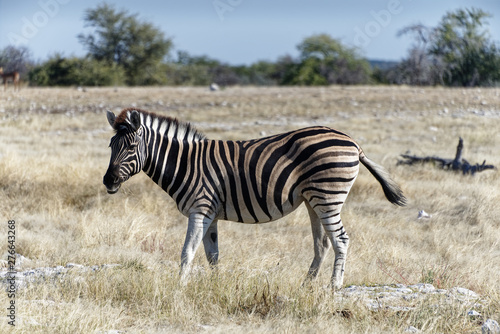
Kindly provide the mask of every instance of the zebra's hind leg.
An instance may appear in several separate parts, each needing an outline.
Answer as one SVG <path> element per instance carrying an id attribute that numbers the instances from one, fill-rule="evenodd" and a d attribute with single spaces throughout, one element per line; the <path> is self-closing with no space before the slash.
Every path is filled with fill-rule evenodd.
<path id="1" fill-rule="evenodd" d="M 342 288 L 345 265 L 349 243 L 349 237 L 344 228 L 340 217 L 340 213 L 342 205 L 337 202 L 330 205 L 320 204 L 313 206 L 313 210 L 319 217 L 325 233 L 329 238 L 335 253 L 335 258 L 333 272 L 331 280 L 332 288 L 336 290 Z M 343 199 L 342 201 L 339 203 L 343 203 Z"/>
<path id="2" fill-rule="evenodd" d="M 211 224 L 204 236 L 203 239 L 204 248 L 207 260 L 211 266 L 216 266 L 218 262 L 218 258 L 219 254 L 218 249 L 218 241 L 217 222 L 215 219 Z"/>
<path id="3" fill-rule="evenodd" d="M 335 255 L 334 267 L 331 281 L 332 287 L 336 290 L 341 289 L 343 284 L 343 280 L 348 247 L 349 245 L 349 237 L 344 228 L 340 216 L 340 212 L 336 215 L 329 218 L 321 218 L 321 221 L 326 233 L 330 239 L 334 249 Z"/>
<path id="4" fill-rule="evenodd" d="M 306 281 L 314 279 L 317 277 L 319 270 L 328 251 L 330 247 L 330 242 L 329 238 L 326 234 L 324 229 L 321 223 L 320 219 L 308 202 L 306 204 L 311 222 L 312 233 L 314 245 L 314 258 L 309 269 Z"/>

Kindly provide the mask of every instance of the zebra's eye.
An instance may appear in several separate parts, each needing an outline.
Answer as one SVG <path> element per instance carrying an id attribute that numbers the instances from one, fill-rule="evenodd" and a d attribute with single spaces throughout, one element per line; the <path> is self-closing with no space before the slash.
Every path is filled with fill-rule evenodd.
<path id="1" fill-rule="evenodd" d="M 137 146 L 137 144 L 135 143 L 133 143 L 128 146 L 128 151 L 134 151 Z"/>

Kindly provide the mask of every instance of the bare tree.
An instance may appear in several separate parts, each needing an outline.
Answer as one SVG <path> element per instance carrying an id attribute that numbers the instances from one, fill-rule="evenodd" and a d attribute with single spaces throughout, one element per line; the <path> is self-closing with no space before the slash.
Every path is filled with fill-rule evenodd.
<path id="1" fill-rule="evenodd" d="M 408 52 L 408 57 L 401 62 L 396 73 L 396 80 L 398 83 L 414 85 L 429 85 L 442 84 L 442 68 L 440 59 L 429 54 L 428 50 L 430 45 L 435 37 L 435 28 L 428 27 L 420 23 L 412 25 L 408 26 L 398 31 L 397 36 L 400 37 L 406 35 L 413 35 L 415 41 Z"/>
<path id="2" fill-rule="evenodd" d="M 31 52 L 27 47 L 23 46 L 17 47 L 10 45 L 0 50 L 0 67 L 4 67 L 3 68 L 4 73 L 17 72 L 24 78 L 26 77 L 30 67 L 34 64 L 31 59 Z"/>
<path id="3" fill-rule="evenodd" d="M 398 36 L 413 35 L 415 41 L 408 53 L 408 57 L 402 61 L 393 79 L 397 83 L 403 83 L 417 85 L 432 85 L 439 84 L 443 85 L 462 86 L 493 85 L 500 80 L 500 50 L 496 43 L 491 41 L 488 30 L 484 27 L 491 15 L 481 10 L 473 8 L 471 9 L 460 9 L 456 11 L 447 13 L 436 27 L 427 27 L 421 24 L 415 24 L 404 28 L 398 32 Z"/>

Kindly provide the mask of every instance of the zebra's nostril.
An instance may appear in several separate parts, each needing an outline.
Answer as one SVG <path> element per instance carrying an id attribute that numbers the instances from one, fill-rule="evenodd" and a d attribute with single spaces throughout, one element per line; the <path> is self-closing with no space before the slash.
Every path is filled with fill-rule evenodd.
<path id="1" fill-rule="evenodd" d="M 103 178 L 103 183 L 106 185 L 111 185 L 120 183 L 120 179 L 118 176 L 114 175 L 111 173 L 106 173 Z"/>

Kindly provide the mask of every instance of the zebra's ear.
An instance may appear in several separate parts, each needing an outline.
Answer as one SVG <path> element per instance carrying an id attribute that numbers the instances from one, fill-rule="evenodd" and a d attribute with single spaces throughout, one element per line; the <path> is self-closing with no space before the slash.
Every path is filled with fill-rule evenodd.
<path id="1" fill-rule="evenodd" d="M 139 112 L 133 109 L 130 115 L 130 120 L 132 127 L 134 131 L 137 131 L 141 125 L 141 122 Z"/>
<path id="2" fill-rule="evenodd" d="M 109 110 L 107 112 L 107 119 L 112 128 L 114 128 L 114 125 L 116 117 L 114 114 L 114 113 Z"/>

